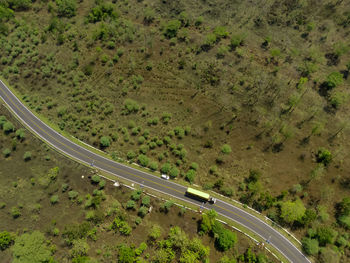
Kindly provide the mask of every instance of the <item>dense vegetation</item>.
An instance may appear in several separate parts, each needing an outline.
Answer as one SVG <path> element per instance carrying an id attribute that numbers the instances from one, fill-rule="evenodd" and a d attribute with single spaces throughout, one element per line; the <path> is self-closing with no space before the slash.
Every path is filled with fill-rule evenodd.
<path id="1" fill-rule="evenodd" d="M 349 212 L 346 208 L 350 194 L 349 160 L 349 94 L 350 48 L 349 44 L 350 16 L 350 1 L 274 0 L 263 1 L 195 0 L 157 0 L 85 1 L 63 0 L 49 1 L 5 0 L 0 3 L 0 68 L 2 77 L 11 84 L 33 110 L 46 117 L 60 129 L 111 154 L 114 159 L 121 158 L 169 175 L 173 178 L 201 185 L 206 190 L 214 190 L 251 206 L 293 231 L 302 240 L 305 251 L 322 262 L 337 262 L 349 258 Z M 5 132 L 12 132 L 13 127 L 5 121 L 2 125 Z M 29 161 L 32 157 L 29 151 L 22 157 Z M 11 148 L 5 148 L 4 155 L 11 155 Z"/>
<path id="2" fill-rule="evenodd" d="M 131 190 L 125 187 L 115 187 L 96 173 L 69 160 L 50 150 L 22 128 L 16 129 L 17 125 L 10 116 L 2 116 L 3 108 L 0 108 L 0 117 L 2 121 L 0 133 L 0 149 L 9 149 L 0 158 L 1 165 L 0 178 L 0 254 L 1 262 L 25 263 L 30 262 L 73 262 L 77 263 L 110 262 L 132 263 L 137 262 L 210 262 L 255 262 L 260 263 L 273 262 L 252 241 L 215 220 L 217 216 L 216 211 L 210 211 L 202 216 L 185 208 L 175 206 L 173 201 L 162 201 L 151 197 L 141 190 Z M 12 125 L 11 131 L 4 131 L 5 124 Z M 31 158 L 24 158 L 28 150 L 29 148 Z"/>

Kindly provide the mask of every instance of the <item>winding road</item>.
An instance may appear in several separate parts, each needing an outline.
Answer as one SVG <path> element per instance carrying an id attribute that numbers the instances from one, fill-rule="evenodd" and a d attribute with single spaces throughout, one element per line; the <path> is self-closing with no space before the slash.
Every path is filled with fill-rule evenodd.
<path id="1" fill-rule="evenodd" d="M 115 176 L 120 177 L 142 186 L 142 187 L 149 188 L 181 200 L 200 206 L 206 209 L 214 209 L 220 214 L 238 223 L 261 237 L 262 239 L 267 241 L 291 262 L 300 263 L 310 263 L 310 261 L 286 238 L 276 230 L 260 219 L 241 209 L 223 201 L 218 199 L 215 204 L 205 204 L 185 196 L 186 187 L 153 175 L 113 161 L 97 154 L 71 141 L 58 133 L 35 116 L 11 91 L 0 79 L 0 96 L 9 109 L 21 120 L 24 125 L 39 137 L 58 151 L 63 153 L 78 161 L 89 165 L 93 164 L 95 167 Z"/>

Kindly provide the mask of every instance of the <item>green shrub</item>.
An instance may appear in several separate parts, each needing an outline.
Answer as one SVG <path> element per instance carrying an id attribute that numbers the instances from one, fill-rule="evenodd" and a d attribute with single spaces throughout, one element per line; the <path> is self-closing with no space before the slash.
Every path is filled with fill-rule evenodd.
<path id="1" fill-rule="evenodd" d="M 3 124 L 3 129 L 6 134 L 10 133 L 14 131 L 14 125 L 10 122 L 8 121 Z"/>
<path id="2" fill-rule="evenodd" d="M 316 232 L 316 236 L 321 246 L 325 246 L 327 244 L 333 244 L 335 241 L 338 235 L 338 232 L 335 230 L 327 226 L 320 226 L 322 227 L 318 227 Z"/>
<path id="3" fill-rule="evenodd" d="M 126 114 L 134 113 L 138 112 L 139 108 L 139 106 L 136 101 L 130 99 L 126 99 L 124 102 L 124 111 L 122 111 Z"/>
<path id="4" fill-rule="evenodd" d="M 226 46 L 223 45 L 219 47 L 217 51 L 217 58 L 224 58 L 227 53 L 229 52 L 229 48 Z"/>
<path id="5" fill-rule="evenodd" d="M 212 47 L 216 44 L 217 40 L 217 36 L 213 33 L 211 33 L 207 35 L 204 42 L 203 46 L 206 48 L 208 48 Z"/>
<path id="6" fill-rule="evenodd" d="M 50 202 L 52 204 L 56 204 L 59 200 L 59 199 L 58 195 L 53 195 L 52 197 L 51 195 Z"/>
<path id="7" fill-rule="evenodd" d="M 193 162 L 192 161 L 191 166 L 190 168 L 197 171 L 199 167 L 199 165 L 197 163 Z"/>
<path id="8" fill-rule="evenodd" d="M 141 153 L 138 157 L 138 162 L 141 166 L 146 167 L 147 167 L 149 163 L 149 159 L 146 155 L 142 154 Z"/>
<path id="9" fill-rule="evenodd" d="M 4 125 L 7 121 L 7 120 L 5 116 L 1 115 L 0 118 L 0 127 L 2 130 Z"/>
<path id="10" fill-rule="evenodd" d="M 19 218 L 17 217 L 21 216 L 21 212 L 20 212 L 19 208 L 15 207 L 12 207 L 11 210 L 11 214 L 13 218 Z"/>
<path id="11" fill-rule="evenodd" d="M 10 156 L 11 152 L 12 151 L 8 148 L 5 148 L 2 153 L 3 153 L 4 157 L 6 158 Z"/>
<path id="12" fill-rule="evenodd" d="M 14 241 L 14 237 L 8 232 L 6 231 L 2 231 L 4 232 L 0 232 L 0 250 L 4 250 L 12 245 L 13 241 Z"/>
<path id="13" fill-rule="evenodd" d="M 221 152 L 225 154 L 228 154 L 232 152 L 231 148 L 228 144 L 224 144 L 221 149 Z"/>
<path id="14" fill-rule="evenodd" d="M 136 205 L 135 201 L 131 200 L 129 200 L 128 202 L 127 200 L 126 207 L 128 209 L 135 209 Z"/>
<path id="15" fill-rule="evenodd" d="M 144 11 L 144 22 L 148 24 L 152 23 L 153 22 L 155 18 L 155 14 L 154 10 L 150 8 L 146 8 Z"/>
<path id="16" fill-rule="evenodd" d="M 101 147 L 109 147 L 110 145 L 110 137 L 108 136 L 102 136 L 100 139 L 100 143 Z"/>
<path id="17" fill-rule="evenodd" d="M 323 163 L 326 167 L 332 160 L 332 155 L 330 151 L 322 147 L 321 147 L 316 154 L 317 162 L 319 163 Z"/>
<path id="18" fill-rule="evenodd" d="M 165 36 L 169 39 L 176 37 L 177 33 L 181 26 L 181 22 L 178 20 L 170 20 L 166 25 L 164 29 L 164 36 Z"/>
<path id="19" fill-rule="evenodd" d="M 286 222 L 291 224 L 295 222 L 296 221 L 300 221 L 303 217 L 305 213 L 306 209 L 304 205 L 300 199 L 295 200 L 297 201 L 289 201 L 283 202 L 282 201 L 280 211 L 281 209 L 281 213 L 280 215 L 282 219 Z"/>
<path id="20" fill-rule="evenodd" d="M 59 167 L 53 167 L 55 168 L 51 168 L 48 173 L 48 176 L 52 182 L 53 181 L 56 180 L 57 177 L 59 172 Z"/>
<path id="21" fill-rule="evenodd" d="M 169 176 L 172 178 L 176 178 L 179 174 L 180 172 L 178 168 L 174 167 L 172 167 L 169 172 Z"/>
<path id="22" fill-rule="evenodd" d="M 332 89 L 339 85 L 343 83 L 343 75 L 341 73 L 337 72 L 332 72 L 327 76 L 326 83 L 329 89 Z"/>
<path id="23" fill-rule="evenodd" d="M 106 181 L 105 180 L 101 180 L 99 183 L 99 189 L 103 189 L 105 186 L 106 185 Z"/>
<path id="24" fill-rule="evenodd" d="M 72 200 L 77 198 L 78 194 L 78 192 L 76 191 L 72 191 L 74 190 L 68 192 L 69 199 L 71 199 Z"/>
<path id="25" fill-rule="evenodd" d="M 225 38 L 227 37 L 229 33 L 228 32 L 226 28 L 227 27 L 222 26 L 218 26 L 214 29 L 214 33 L 215 35 L 218 39 Z"/>
<path id="26" fill-rule="evenodd" d="M 30 151 L 26 151 L 23 156 L 24 161 L 28 161 L 31 160 L 32 156 L 31 152 Z"/>
<path id="27" fill-rule="evenodd" d="M 101 177 L 97 175 L 93 175 L 91 178 L 91 182 L 94 184 L 96 184 L 100 183 L 101 179 Z"/>
<path id="28" fill-rule="evenodd" d="M 138 211 L 138 215 L 142 218 L 147 215 L 148 211 L 148 208 L 144 206 L 143 206 L 141 207 L 140 207 Z"/>
<path id="29" fill-rule="evenodd" d="M 216 174 L 218 170 L 217 166 L 215 165 L 214 165 L 209 168 L 209 172 L 212 174 Z"/>
<path id="30" fill-rule="evenodd" d="M 161 119 L 162 120 L 164 124 L 168 124 L 168 123 L 170 120 L 172 116 L 171 114 L 167 112 L 163 112 Z"/>
<path id="31" fill-rule="evenodd" d="M 15 131 L 17 132 L 15 133 L 18 139 L 22 140 L 25 139 L 25 129 L 21 128 Z"/>
<path id="32" fill-rule="evenodd" d="M 150 206 L 150 197 L 146 195 L 142 198 L 142 205 L 148 207 Z"/>
<path id="33" fill-rule="evenodd" d="M 339 217 L 338 220 L 340 225 L 347 229 L 350 229 L 350 216 L 348 215 L 343 215 Z"/>
<path id="34" fill-rule="evenodd" d="M 319 251 L 319 245 L 318 240 L 309 238 L 303 238 L 302 241 L 302 245 L 303 249 L 307 255 L 317 255 Z"/>
<path id="35" fill-rule="evenodd" d="M 152 171 L 156 171 L 158 168 L 158 163 L 154 161 L 152 161 L 151 163 L 150 161 L 149 167 Z"/>
<path id="36" fill-rule="evenodd" d="M 198 27 L 203 24 L 204 20 L 203 16 L 198 16 L 200 17 L 196 18 L 195 22 L 195 26 Z"/>
<path id="37" fill-rule="evenodd" d="M 95 23 L 110 18 L 113 20 L 117 18 L 117 14 L 114 10 L 114 8 L 112 4 L 110 3 L 104 3 L 100 2 L 100 4 L 99 4 L 93 8 L 91 10 L 89 13 L 87 18 L 90 23 Z"/>
<path id="38" fill-rule="evenodd" d="M 162 233 L 162 229 L 159 225 L 155 224 L 151 227 L 151 228 L 148 234 L 148 236 L 151 240 L 155 240 L 159 238 L 160 237 Z"/>
<path id="39" fill-rule="evenodd" d="M 167 162 L 163 164 L 161 168 L 161 172 L 164 174 L 168 174 L 171 168 L 171 164 Z"/>
<path id="40" fill-rule="evenodd" d="M 75 0 L 56 0 L 58 17 L 59 16 L 64 17 L 72 17 L 76 15 L 77 4 Z"/>
<path id="41" fill-rule="evenodd" d="M 235 34 L 237 35 L 233 35 L 231 38 L 231 47 L 234 49 L 238 47 L 238 46 L 242 46 L 243 44 L 243 42 L 245 38 L 245 36 L 241 34 Z"/>
<path id="42" fill-rule="evenodd" d="M 133 151 L 128 151 L 127 155 L 127 159 L 129 160 L 133 160 L 136 156 L 136 153 Z"/>
<path id="43" fill-rule="evenodd" d="M 194 180 L 196 175 L 196 171 L 192 169 L 191 169 L 186 173 L 185 178 L 186 180 L 192 184 Z"/>
<path id="44" fill-rule="evenodd" d="M 224 228 L 220 222 L 216 221 L 215 222 L 212 229 L 215 237 L 216 235 L 215 243 L 216 247 L 220 250 L 222 251 L 226 251 L 233 247 L 237 242 L 237 238 L 236 234 L 231 231 Z"/>
<path id="45" fill-rule="evenodd" d="M 168 213 L 170 209 L 174 204 L 174 202 L 170 200 L 168 201 L 166 201 L 161 207 L 162 210 L 167 213 L 167 211 Z"/>
<path id="46" fill-rule="evenodd" d="M 61 187 L 62 191 L 62 192 L 66 192 L 68 190 L 69 186 L 67 183 L 64 183 L 64 185 L 63 183 Z M 34 186 L 35 182 L 35 178 L 32 178 L 31 177 L 31 181 L 33 179 L 33 183 L 32 183 Z"/>
<path id="47" fill-rule="evenodd" d="M 134 190 L 131 195 L 132 200 L 136 201 L 140 200 L 142 192 L 141 190 Z"/>

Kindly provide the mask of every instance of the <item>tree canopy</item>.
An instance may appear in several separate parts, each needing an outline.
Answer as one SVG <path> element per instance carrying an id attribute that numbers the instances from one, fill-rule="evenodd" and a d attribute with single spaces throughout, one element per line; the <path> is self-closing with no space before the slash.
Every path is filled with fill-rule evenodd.
<path id="1" fill-rule="evenodd" d="M 12 247 L 13 257 L 13 263 L 31 263 L 35 262 L 42 263 L 53 262 L 53 259 L 51 255 L 51 252 L 48 246 L 47 246 L 44 234 L 38 231 L 35 231 L 31 233 L 26 233 L 16 238 L 14 246 Z"/>
<path id="2" fill-rule="evenodd" d="M 304 205 L 300 199 L 295 200 L 297 201 L 291 201 L 283 202 L 281 205 L 281 218 L 287 223 L 293 224 L 296 220 L 297 221 L 301 220 L 305 213 L 306 209 Z"/>

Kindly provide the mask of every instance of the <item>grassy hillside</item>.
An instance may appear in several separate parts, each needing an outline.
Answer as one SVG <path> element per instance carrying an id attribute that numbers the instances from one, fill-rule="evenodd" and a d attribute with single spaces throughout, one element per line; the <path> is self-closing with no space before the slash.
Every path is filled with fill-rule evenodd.
<path id="1" fill-rule="evenodd" d="M 350 5 L 348 1 L 315 1 L 309 0 L 287 1 L 270 0 L 266 1 L 199 1 L 166 0 L 160 1 L 73 1 L 20 1 L 8 0 L 3 3 L 0 71 L 31 108 L 76 137 L 110 153 L 113 158 L 120 157 L 190 182 L 240 200 L 294 231 L 299 238 L 305 237 L 324 248 L 307 252 L 326 262 L 324 254 L 337 254 L 331 258 L 348 257 L 348 237 L 343 235 L 349 227 L 349 213 L 338 208 L 344 198 L 349 196 L 349 113 L 349 85 L 350 55 L 349 51 Z M 347 243 L 337 242 L 335 238 L 325 244 L 316 232 L 324 227 L 337 229 L 337 238 L 344 238 Z M 288 211 L 293 211 L 294 206 L 301 208 L 296 217 L 289 217 Z"/>
<path id="2" fill-rule="evenodd" d="M 202 216 L 189 210 L 175 206 L 173 202 L 156 199 L 139 190 L 133 191 L 126 187 L 114 187 L 110 181 L 106 181 L 88 169 L 66 158 L 51 150 L 19 125 L 4 108 L 0 108 L 0 119 L 6 121 L 0 134 L 1 163 L 0 178 L 0 252 L 1 262 L 205 262 L 231 262 L 235 259 L 245 262 L 251 257 L 257 257 L 256 262 L 274 262 L 274 258 L 270 259 L 249 239 L 241 234 L 232 232 L 220 223 L 215 223 L 221 238 L 215 237 L 206 227 L 209 223 L 203 223 Z M 13 126 L 13 131 L 4 132 L 4 128 L 9 127 L 10 122 Z M 151 213 L 147 212 L 152 207 Z"/>

